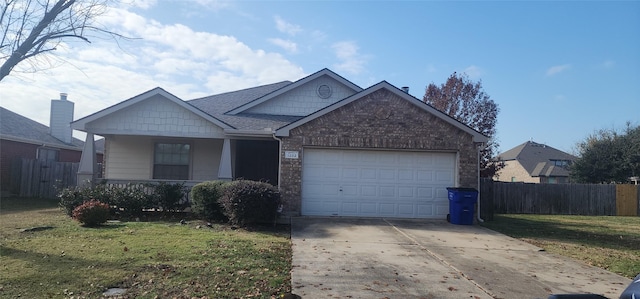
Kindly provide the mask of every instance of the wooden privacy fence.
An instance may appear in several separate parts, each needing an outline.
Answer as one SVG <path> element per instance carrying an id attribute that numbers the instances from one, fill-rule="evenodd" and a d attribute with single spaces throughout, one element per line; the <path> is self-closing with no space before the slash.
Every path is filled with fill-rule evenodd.
<path id="1" fill-rule="evenodd" d="M 16 159 L 12 162 L 11 179 L 11 184 L 10 188 L 11 192 L 21 197 L 55 198 L 60 189 L 76 185 L 77 179 L 77 174 L 79 163 L 63 162 L 48 161 L 25 159 Z"/>
<path id="2" fill-rule="evenodd" d="M 482 213 L 485 218 L 492 218 L 492 213 L 517 214 L 542 214 L 575 215 L 607 215 L 636 216 L 640 215 L 640 185 L 590 184 L 542 184 L 497 182 L 490 180 L 481 180 L 480 195 Z"/>

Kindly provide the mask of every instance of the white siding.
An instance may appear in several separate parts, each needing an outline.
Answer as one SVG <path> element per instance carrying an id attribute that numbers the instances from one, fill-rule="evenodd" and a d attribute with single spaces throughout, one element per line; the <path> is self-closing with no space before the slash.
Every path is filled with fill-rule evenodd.
<path id="1" fill-rule="evenodd" d="M 127 108 L 104 117 L 87 124 L 87 129 L 98 134 L 102 133 L 103 135 L 110 134 L 145 135 L 185 137 L 216 137 L 223 136 L 223 129 L 213 124 L 207 120 L 163 97 L 158 95 Z"/>
<path id="2" fill-rule="evenodd" d="M 247 113 L 282 115 L 305 116 L 323 108 L 354 94 L 356 93 L 350 88 L 338 82 L 327 76 L 322 76 L 315 80 L 285 93 L 247 110 Z M 331 87 L 332 95 L 326 99 L 319 97 L 317 93 L 317 88 L 322 85 L 327 85 Z"/>
<path id="3" fill-rule="evenodd" d="M 152 164 L 153 143 L 152 139 L 148 137 L 130 136 L 113 136 L 108 138 L 106 152 L 105 175 L 107 179 L 119 179 L 146 180 L 151 178 Z"/>
<path id="4" fill-rule="evenodd" d="M 219 165 L 222 148 L 223 140 L 219 139 L 163 139 L 155 137 L 125 136 L 110 136 L 108 139 L 106 153 L 107 153 L 105 174 L 107 179 L 116 179 L 147 180 L 152 179 L 154 145 L 156 142 L 187 143 L 191 145 L 191 153 L 190 170 L 191 176 L 190 180 L 203 181 L 217 179 Z"/>
<path id="5" fill-rule="evenodd" d="M 192 162 L 192 180 L 202 181 L 213 180 L 217 179 L 220 160 L 222 150 L 223 140 L 219 139 L 214 140 L 212 139 L 197 139 L 193 144 L 192 151 L 193 155 Z"/>

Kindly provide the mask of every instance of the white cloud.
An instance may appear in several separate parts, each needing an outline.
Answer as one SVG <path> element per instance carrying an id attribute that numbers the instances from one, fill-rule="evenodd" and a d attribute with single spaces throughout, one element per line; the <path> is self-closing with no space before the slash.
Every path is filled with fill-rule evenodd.
<path id="1" fill-rule="evenodd" d="M 126 0 L 128 1 L 123 1 L 122 4 L 126 4 L 135 6 L 142 9 L 148 9 L 156 5 L 157 4 L 157 0 Z"/>
<path id="2" fill-rule="evenodd" d="M 562 64 L 564 65 L 559 65 L 550 67 L 547 71 L 546 74 L 548 76 L 552 76 L 570 69 L 571 65 L 569 64 Z"/>
<path id="3" fill-rule="evenodd" d="M 478 67 L 474 65 L 471 65 L 463 70 L 464 73 L 468 75 L 470 79 L 476 80 L 480 79 L 480 78 L 483 73 L 483 71 Z"/>
<path id="4" fill-rule="evenodd" d="M 81 43 L 64 44 L 56 53 L 57 57 L 52 59 L 57 67 L 32 74 L 14 73 L 0 81 L 0 105 L 15 112 L 45 124 L 49 121 L 50 99 L 58 98 L 60 92 L 67 92 L 71 101 L 75 102 L 75 120 L 91 114 L 158 86 L 186 100 L 208 95 L 287 80 L 296 80 L 306 75 L 302 69 L 279 54 L 252 48 L 232 36 L 219 35 L 211 32 L 196 31 L 186 26 L 178 24 L 162 24 L 123 9 L 114 8 L 99 20 L 104 26 L 122 34 L 140 38 L 129 41 L 123 40 L 118 44 L 110 40 L 94 39 L 91 44 Z"/>
<path id="5" fill-rule="evenodd" d="M 343 41 L 332 44 L 332 48 L 334 51 L 336 56 L 339 60 L 340 63 L 334 64 L 334 68 L 339 72 L 344 71 L 353 74 L 358 74 L 362 72 L 367 61 L 368 57 L 359 53 L 359 48 L 355 41 Z"/>
<path id="6" fill-rule="evenodd" d="M 279 31 L 287 34 L 293 36 L 302 31 L 302 28 L 298 25 L 293 24 L 286 21 L 279 16 L 275 16 L 274 18 L 276 23 L 276 27 Z"/>
<path id="7" fill-rule="evenodd" d="M 269 41 L 269 42 L 277 46 L 282 48 L 286 51 L 290 53 L 297 53 L 298 49 L 297 48 L 297 44 L 293 41 L 276 38 L 272 38 L 267 40 Z"/>

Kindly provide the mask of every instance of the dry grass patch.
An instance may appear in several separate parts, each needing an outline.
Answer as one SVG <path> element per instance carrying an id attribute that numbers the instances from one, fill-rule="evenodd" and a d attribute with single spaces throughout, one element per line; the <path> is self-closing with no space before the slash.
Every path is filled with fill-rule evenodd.
<path id="1" fill-rule="evenodd" d="M 485 222 L 483 225 L 489 228 L 513 237 L 518 238 L 542 248 L 550 252 L 573 258 L 584 262 L 627 277 L 632 278 L 640 273 L 640 217 L 544 215 L 495 215 L 495 221 Z"/>
<path id="2" fill-rule="evenodd" d="M 0 297 L 7 298 L 96 298 L 109 288 L 118 287 L 127 289 L 126 298 L 270 298 L 290 291 L 291 248 L 288 227 L 270 227 L 254 231 L 234 230 L 225 225 L 213 225 L 209 227 L 197 220 L 188 221 L 183 226 L 179 221 L 135 222 L 111 222 L 96 228 L 83 227 L 59 210 L 55 201 L 12 199 L 3 199 L 0 208 Z M 44 230 L 26 231 L 21 230 L 35 227 L 52 227 Z"/>

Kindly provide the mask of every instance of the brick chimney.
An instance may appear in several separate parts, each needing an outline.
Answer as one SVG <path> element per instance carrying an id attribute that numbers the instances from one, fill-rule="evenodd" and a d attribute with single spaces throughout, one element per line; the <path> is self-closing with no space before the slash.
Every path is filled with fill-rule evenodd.
<path id="1" fill-rule="evenodd" d="M 72 130 L 69 124 L 73 121 L 74 103 L 67 100 L 67 93 L 60 93 L 60 99 L 51 99 L 50 124 L 50 134 L 54 137 L 70 145 L 72 141 Z"/>

